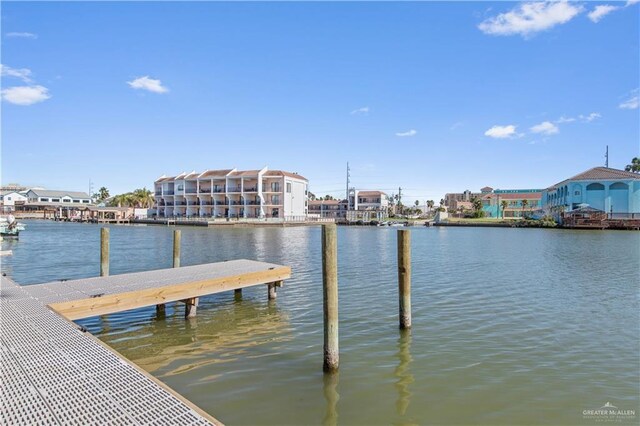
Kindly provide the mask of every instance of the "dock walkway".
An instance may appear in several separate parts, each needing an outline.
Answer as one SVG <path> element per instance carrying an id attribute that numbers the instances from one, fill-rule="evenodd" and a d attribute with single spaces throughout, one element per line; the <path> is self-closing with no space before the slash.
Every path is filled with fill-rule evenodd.
<path id="1" fill-rule="evenodd" d="M 19 286 L 7 277 L 0 277 L 0 402 L 0 424 L 50 424 L 195 425 L 208 425 L 221 423 L 117 353 L 69 320 L 115 312 L 206 295 L 261 284 L 269 284 L 290 278 L 290 269 L 284 266 L 244 260 L 204 265 L 27 286 Z"/>

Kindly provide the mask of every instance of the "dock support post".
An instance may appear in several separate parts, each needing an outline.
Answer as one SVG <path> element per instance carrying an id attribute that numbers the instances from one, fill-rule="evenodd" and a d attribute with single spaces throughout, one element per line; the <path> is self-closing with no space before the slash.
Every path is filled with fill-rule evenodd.
<path id="1" fill-rule="evenodd" d="M 268 300 L 275 300 L 277 296 L 275 283 L 269 283 L 268 286 Z"/>
<path id="2" fill-rule="evenodd" d="M 174 230 L 173 235 L 173 268 L 177 268 L 180 267 L 180 261 L 181 239 L 181 231 L 179 230 Z"/>
<path id="3" fill-rule="evenodd" d="M 239 301 L 242 300 L 242 289 L 240 288 L 234 290 L 234 299 L 235 301 Z"/>
<path id="4" fill-rule="evenodd" d="M 282 285 L 282 281 L 277 281 L 268 284 L 268 300 L 275 300 L 277 297 L 277 293 L 276 291 L 277 287 L 281 287 Z"/>
<path id="5" fill-rule="evenodd" d="M 100 276 L 109 276 L 109 253 L 110 249 L 109 242 L 109 228 L 102 227 L 101 230 L 101 238 L 100 242 L 101 244 L 100 248 L 101 252 L 100 257 L 101 261 L 100 266 Z"/>
<path id="6" fill-rule="evenodd" d="M 198 298 L 190 298 L 184 300 L 185 306 L 185 317 L 186 319 L 195 317 L 196 315 L 198 303 Z"/>
<path id="7" fill-rule="evenodd" d="M 407 329 L 411 327 L 411 241 L 409 230 L 398 230 L 397 237 L 398 265 L 399 302 L 399 323 L 400 329 Z"/>
<path id="8" fill-rule="evenodd" d="M 338 370 L 339 364 L 339 346 L 338 323 L 338 289 L 337 266 L 337 232 L 335 224 L 324 224 L 322 227 L 322 257 L 323 279 L 323 306 L 324 328 L 324 354 L 323 371 L 328 372 L 333 372 Z"/>

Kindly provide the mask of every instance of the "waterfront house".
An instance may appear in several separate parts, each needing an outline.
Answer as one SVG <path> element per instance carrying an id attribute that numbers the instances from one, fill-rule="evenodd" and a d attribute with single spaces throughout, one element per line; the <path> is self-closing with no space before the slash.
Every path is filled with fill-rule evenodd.
<path id="1" fill-rule="evenodd" d="M 445 195 L 445 205 L 448 211 L 454 213 L 463 210 L 473 210 L 473 206 L 472 201 L 476 198 L 482 200 L 482 209 L 486 217 L 512 219 L 516 219 L 528 216 L 541 208 L 542 189 L 496 189 L 486 186 L 481 189 L 480 192 L 472 192 L 468 190 L 461 193 L 449 193 Z M 503 205 L 503 201 L 506 201 L 506 209 Z"/>
<path id="2" fill-rule="evenodd" d="M 201 173 L 193 172 L 170 177 L 163 176 L 155 181 L 154 188 L 158 217 L 240 218 L 277 218 L 287 220 L 305 220 L 308 210 L 307 200 L 308 190 L 308 180 L 299 174 L 280 170 L 270 170 L 265 166 L 263 169 L 242 171 L 235 169 L 208 170 Z"/>
<path id="3" fill-rule="evenodd" d="M 2 197 L 2 201 L 3 211 L 8 212 L 14 211 L 16 208 L 16 206 L 23 206 L 27 202 L 28 198 L 24 192 L 19 192 L 13 191 L 5 193 Z"/>
<path id="4" fill-rule="evenodd" d="M 67 205 L 80 204 L 78 205 L 87 204 L 91 204 L 91 198 L 87 193 L 83 192 L 70 191 L 50 190 L 32 188 L 26 192 L 27 200 L 29 204 L 33 204 L 54 205 L 58 204 Z"/>
<path id="5" fill-rule="evenodd" d="M 542 195 L 542 189 L 508 189 L 504 190 L 496 189 L 489 193 L 484 194 L 481 198 L 485 216 L 508 219 L 517 219 L 530 216 L 542 207 L 541 199 Z M 506 201 L 506 207 L 502 204 Z"/>
<path id="6" fill-rule="evenodd" d="M 346 218 L 346 214 L 348 207 L 346 200 L 331 200 L 318 199 L 314 200 L 309 200 L 308 205 L 308 212 L 309 216 L 323 218 L 343 219 Z"/>
<path id="7" fill-rule="evenodd" d="M 613 218 L 631 218 L 640 214 L 640 174 L 606 167 L 595 167 L 557 183 L 543 191 L 543 208 L 549 213 L 557 217 L 563 212 L 567 212 L 587 206 L 606 213 Z"/>

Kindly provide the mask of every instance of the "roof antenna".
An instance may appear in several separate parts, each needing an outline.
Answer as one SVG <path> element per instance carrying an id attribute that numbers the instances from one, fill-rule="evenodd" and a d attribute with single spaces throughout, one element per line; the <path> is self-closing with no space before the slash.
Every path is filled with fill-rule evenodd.
<path id="1" fill-rule="evenodd" d="M 605 161 L 605 167 L 608 168 L 609 168 L 609 156 L 608 145 L 606 146 Z"/>

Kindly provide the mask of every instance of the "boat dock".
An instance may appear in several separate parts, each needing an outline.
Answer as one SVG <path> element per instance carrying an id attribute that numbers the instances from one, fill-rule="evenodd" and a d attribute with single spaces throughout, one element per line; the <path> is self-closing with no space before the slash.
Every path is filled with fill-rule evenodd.
<path id="1" fill-rule="evenodd" d="M 247 260 L 235 260 L 226 262 L 111 276 L 20 286 L 7 277 L 0 277 L 0 368 L 0 424 L 101 424 L 212 425 L 220 422 L 114 351 L 71 320 L 178 301 L 185 301 L 185 312 L 201 296 L 258 285 L 267 285 L 269 298 L 275 297 L 275 288 L 291 275 L 290 267 Z"/>

